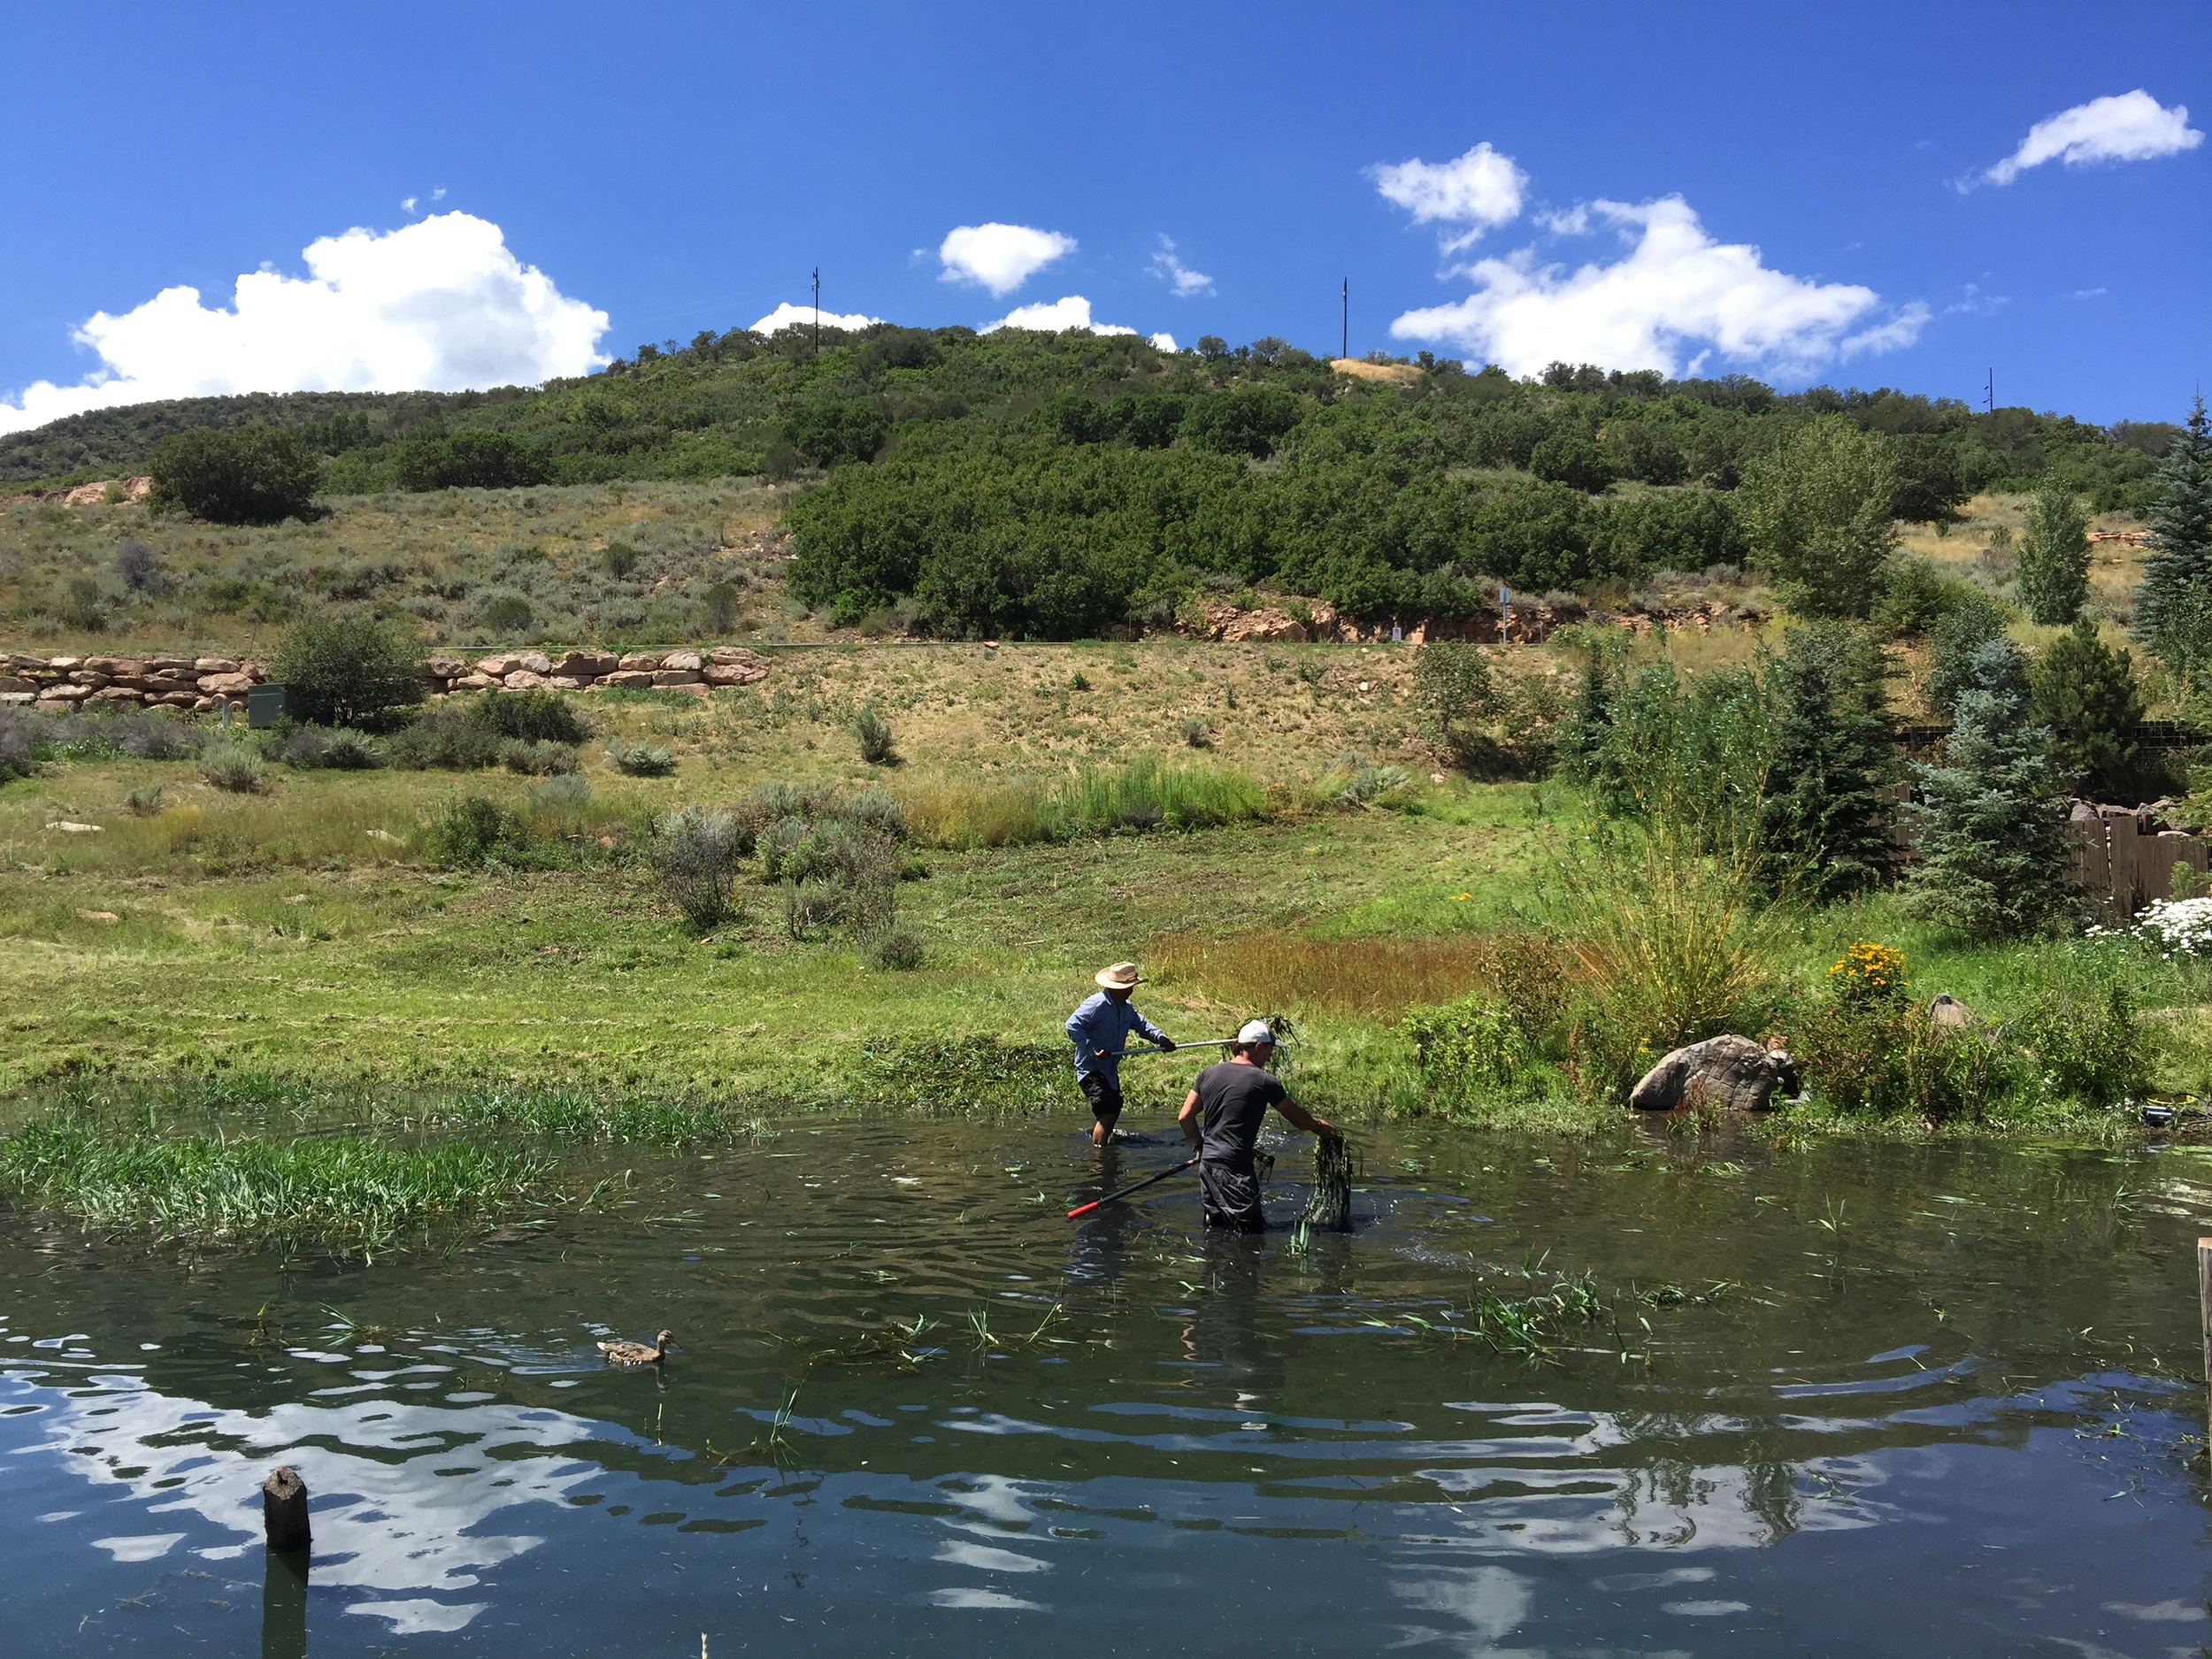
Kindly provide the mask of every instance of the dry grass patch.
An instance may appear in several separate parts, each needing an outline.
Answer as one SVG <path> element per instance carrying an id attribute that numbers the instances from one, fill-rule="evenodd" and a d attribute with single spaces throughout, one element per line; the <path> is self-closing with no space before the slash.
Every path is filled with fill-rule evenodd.
<path id="1" fill-rule="evenodd" d="M 1379 937 L 1329 941 L 1283 931 L 1265 931 L 1220 939 L 1183 934 L 1152 941 L 1144 956 L 1150 977 L 1168 984 L 1193 986 L 1217 1001 L 1249 1008 L 1279 1008 L 1393 1018 L 1412 1006 L 1451 1002 L 1486 984 L 1494 972 L 1497 952 L 1492 938 L 1473 935 L 1414 940 Z"/>

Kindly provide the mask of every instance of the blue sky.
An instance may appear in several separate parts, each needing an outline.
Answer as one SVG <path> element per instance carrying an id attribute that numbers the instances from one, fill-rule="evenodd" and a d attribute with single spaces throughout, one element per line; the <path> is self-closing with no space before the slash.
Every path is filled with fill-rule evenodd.
<path id="1" fill-rule="evenodd" d="M 2200 4 L 1508 5 L 563 5 L 125 6 L 18 0 L 7 11 L 12 76 L 0 125 L 12 187 L 0 196 L 0 402 L 50 381 L 43 411 L 79 406 L 85 376 L 111 376 L 104 399 L 280 384 L 447 384 L 541 377 L 649 341 L 743 325 L 808 296 L 808 271 L 822 267 L 824 309 L 923 325 L 986 322 L 1079 298 L 1094 322 L 1193 340 L 1273 335 L 1333 352 L 1340 279 L 1352 281 L 1352 347 L 1532 363 L 1548 354 L 1978 397 L 1993 367 L 1999 401 L 2111 419 L 2178 418 L 2212 361 L 2212 11 Z M 252 304 L 225 319 L 241 275 L 267 268 Z M 357 228 L 312 278 L 303 250 Z M 2025 151 L 2039 121 L 2090 106 Z"/>

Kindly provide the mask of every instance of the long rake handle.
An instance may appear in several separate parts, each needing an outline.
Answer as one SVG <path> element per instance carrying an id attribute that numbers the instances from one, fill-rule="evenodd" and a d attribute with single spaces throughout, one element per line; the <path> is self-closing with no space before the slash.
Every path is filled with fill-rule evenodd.
<path id="1" fill-rule="evenodd" d="M 1067 1213 L 1067 1218 L 1075 1219 L 1097 1210 L 1104 1205 L 1125 1198 L 1144 1188 L 1192 1168 L 1200 1161 L 1196 1155 L 1185 1163 L 1164 1171 L 1072 1210 Z"/>
<path id="2" fill-rule="evenodd" d="M 1174 1050 L 1164 1050 L 1150 1046 L 1110 1052 L 1103 1057 L 1119 1058 L 1162 1054 L 1182 1050 L 1216 1047 L 1233 1046 L 1234 1039 L 1176 1043 Z"/>

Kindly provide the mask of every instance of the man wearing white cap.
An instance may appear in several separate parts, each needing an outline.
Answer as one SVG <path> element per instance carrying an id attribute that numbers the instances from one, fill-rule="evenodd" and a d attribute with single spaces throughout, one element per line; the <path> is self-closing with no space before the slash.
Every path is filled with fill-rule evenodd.
<path id="1" fill-rule="evenodd" d="M 1294 1126 L 1325 1138 L 1337 1137 L 1335 1127 L 1291 1102 L 1282 1083 L 1265 1068 L 1276 1047 L 1274 1033 L 1263 1020 L 1253 1020 L 1240 1030 L 1230 1059 L 1201 1071 L 1179 1115 L 1179 1124 L 1198 1156 L 1205 1226 L 1259 1233 L 1266 1227 L 1255 1160 L 1257 1135 L 1271 1105 Z"/>
<path id="2" fill-rule="evenodd" d="M 1167 1053 L 1176 1048 L 1173 1041 L 1143 1017 L 1129 1002 L 1133 990 L 1142 979 L 1135 964 L 1123 961 L 1094 975 L 1100 990 L 1079 1005 L 1064 1026 L 1074 1046 L 1078 1084 L 1094 1111 L 1094 1144 L 1103 1148 L 1110 1140 L 1124 1102 L 1118 1080 L 1118 1058 L 1133 1031 Z"/>

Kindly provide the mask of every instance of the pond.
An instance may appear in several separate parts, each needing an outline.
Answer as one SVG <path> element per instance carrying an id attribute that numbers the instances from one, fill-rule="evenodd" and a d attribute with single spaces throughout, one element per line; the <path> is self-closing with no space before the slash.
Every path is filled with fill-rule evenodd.
<path id="1" fill-rule="evenodd" d="M 365 1264 L 303 1254 L 203 1254 L 94 1237 L 47 1216 L 0 1215 L 0 1527 L 12 1652 L 690 1654 L 1366 1653 L 1398 1646 L 1458 1654 L 2195 1654 L 2208 1623 L 2193 1239 L 2212 1216 L 2212 1160 L 2188 1148 L 2070 1149 L 1681 1140 L 1645 1129 L 1588 1145 L 1406 1126 L 1367 1132 L 1350 1235 L 1206 1239 L 1187 1176 L 1077 1224 L 1067 1207 L 1179 1157 L 1167 1140 L 1095 1153 L 1071 1122 L 793 1121 L 757 1141 L 610 1164 L 595 1206 Z M 312 1494 L 315 1550 L 304 1576 L 260 1546 L 258 1483 L 277 1463 L 296 1465 Z M 1597 1298 L 1554 1317 L 1533 1356 L 1474 1334 L 1476 1285 L 1512 1302 L 1579 1282 Z M 659 1369 L 612 1371 L 593 1342 L 668 1327 L 680 1344 Z M 1310 1143 L 1282 1144 L 1270 1213 L 1295 1217 Z"/>

